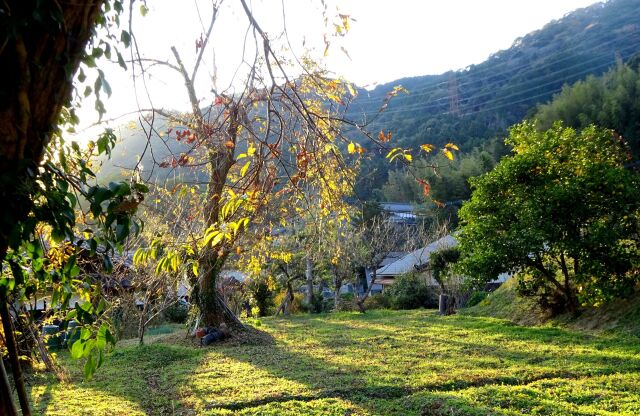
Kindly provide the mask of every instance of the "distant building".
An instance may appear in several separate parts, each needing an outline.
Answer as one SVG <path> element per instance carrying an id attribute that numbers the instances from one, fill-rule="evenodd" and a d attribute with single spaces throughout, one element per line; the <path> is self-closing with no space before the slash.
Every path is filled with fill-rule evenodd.
<path id="1" fill-rule="evenodd" d="M 430 257 L 431 253 L 447 248 L 457 246 L 457 241 L 452 235 L 448 235 L 437 240 L 422 248 L 415 250 L 392 262 L 385 264 L 381 264 L 381 266 L 376 272 L 376 283 L 380 284 L 383 288 L 392 285 L 398 276 L 412 272 L 425 270 L 429 268 Z M 496 286 L 507 280 L 510 276 L 506 273 L 502 273 L 488 284 Z M 429 272 L 430 284 L 434 286 L 438 284 L 431 277 Z"/>
<path id="2" fill-rule="evenodd" d="M 413 205 L 407 203 L 387 202 L 383 202 L 379 204 L 381 209 L 389 215 L 389 220 L 392 222 L 397 224 L 414 225 L 417 223 L 417 216 Z"/>

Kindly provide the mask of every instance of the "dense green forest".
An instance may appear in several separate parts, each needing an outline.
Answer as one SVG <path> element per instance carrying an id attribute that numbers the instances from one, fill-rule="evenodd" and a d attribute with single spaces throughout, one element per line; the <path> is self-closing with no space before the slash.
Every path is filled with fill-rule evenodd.
<path id="1" fill-rule="evenodd" d="M 550 103 L 539 106 L 535 115 L 540 129 L 548 129 L 556 120 L 562 120 L 565 124 L 577 128 L 583 128 L 593 124 L 612 129 L 622 136 L 630 146 L 636 159 L 640 150 L 640 62 L 637 58 L 632 60 L 626 65 L 618 65 L 600 77 L 591 76 L 569 87 L 565 87 Z"/>

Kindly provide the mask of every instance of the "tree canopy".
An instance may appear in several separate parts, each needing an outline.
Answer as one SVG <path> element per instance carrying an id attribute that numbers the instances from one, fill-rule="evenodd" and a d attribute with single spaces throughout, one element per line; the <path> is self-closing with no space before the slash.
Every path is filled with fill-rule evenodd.
<path id="1" fill-rule="evenodd" d="M 503 158 L 493 171 L 472 180 L 473 196 L 460 210 L 461 226 L 459 236 L 461 255 L 460 263 L 463 271 L 478 282 L 486 282 L 505 272 L 521 272 L 524 293 L 539 296 L 545 305 L 571 309 L 577 308 L 579 303 L 596 305 L 613 297 L 630 294 L 638 280 L 638 212 L 640 201 L 638 175 L 624 167 L 630 153 L 622 141 L 611 131 L 592 126 L 580 131 L 557 124 L 542 133 L 530 122 L 512 127 L 508 141 L 514 147 L 514 155 Z"/>

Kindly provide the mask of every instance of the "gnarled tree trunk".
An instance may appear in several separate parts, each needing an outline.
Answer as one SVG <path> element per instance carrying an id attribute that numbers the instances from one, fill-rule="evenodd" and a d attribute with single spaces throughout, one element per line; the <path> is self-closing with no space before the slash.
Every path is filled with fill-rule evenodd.
<path id="1" fill-rule="evenodd" d="M 37 169 L 51 135 L 56 128 L 62 106 L 68 101 L 73 87 L 72 81 L 101 10 L 103 0 L 70 2 L 40 2 L 25 0 L 8 0 L 0 4 L 0 93 L 0 200 L 4 201 L 0 223 L 0 260 L 4 259 L 8 245 L 8 237 L 17 222 L 25 219 L 31 209 L 31 201 L 25 197 L 25 189 L 36 179 Z"/>
<path id="2" fill-rule="evenodd" d="M 223 322 L 231 329 L 239 330 L 245 328 L 237 317 L 228 307 L 218 292 L 217 284 L 221 270 L 220 264 L 224 263 L 212 248 L 205 248 L 206 252 L 203 259 L 200 262 L 200 268 L 201 274 L 198 280 L 198 285 L 196 295 L 198 305 L 201 315 L 201 321 L 203 326 L 210 326 L 219 327 Z"/>

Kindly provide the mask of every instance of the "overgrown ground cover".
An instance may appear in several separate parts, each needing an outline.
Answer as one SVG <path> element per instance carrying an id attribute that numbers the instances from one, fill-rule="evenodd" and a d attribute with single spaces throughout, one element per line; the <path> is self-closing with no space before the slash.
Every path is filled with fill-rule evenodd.
<path id="1" fill-rule="evenodd" d="M 577 317 L 569 313 L 551 318 L 538 306 L 534 299 L 519 296 L 517 292 L 518 279 L 510 279 L 476 306 L 463 310 L 463 315 L 486 316 L 505 319 L 521 324 L 527 325 L 552 324 L 578 330 L 593 330 L 605 333 L 624 334 L 640 337 L 640 292 L 626 299 L 619 299 L 596 308 L 584 308 Z"/>
<path id="2" fill-rule="evenodd" d="M 181 333 L 157 335 L 154 343 L 140 348 L 131 344 L 118 347 L 91 381 L 83 381 L 79 364 L 64 360 L 70 373 L 68 382 L 57 382 L 47 375 L 34 375 L 31 389 L 36 413 L 64 415 L 206 414 L 327 415 L 509 415 L 532 414 L 559 415 L 640 415 L 640 338 L 613 334 L 601 335 L 552 327 L 521 327 L 502 320 L 461 315 L 442 318 L 432 311 L 373 311 L 366 314 L 348 313 L 263 319 L 256 328 L 264 332 L 255 343 L 230 343 L 202 349 L 190 345 Z"/>

